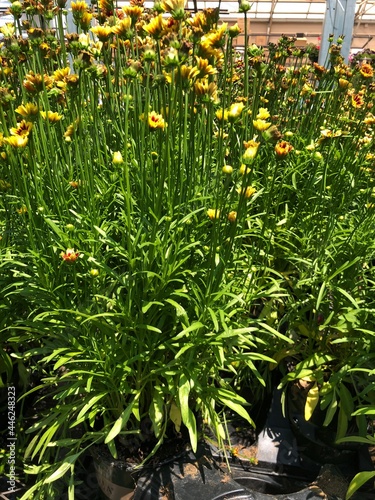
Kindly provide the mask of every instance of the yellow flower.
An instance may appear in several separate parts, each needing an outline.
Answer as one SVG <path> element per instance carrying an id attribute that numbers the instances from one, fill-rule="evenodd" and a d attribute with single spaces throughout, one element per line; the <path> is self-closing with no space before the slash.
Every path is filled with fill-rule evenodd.
<path id="1" fill-rule="evenodd" d="M 188 88 L 192 86 L 193 85 L 193 81 L 196 79 L 197 75 L 197 69 L 198 68 L 183 64 L 175 75 L 177 84 L 178 83 L 182 83 L 184 86 L 184 88 Z"/>
<path id="2" fill-rule="evenodd" d="M 275 145 L 275 152 L 278 157 L 284 157 L 288 155 L 293 149 L 293 147 L 289 142 L 285 141 L 282 141 Z"/>
<path id="3" fill-rule="evenodd" d="M 246 165 L 247 164 L 242 164 L 240 167 L 239 171 L 241 175 L 245 175 L 250 173 L 251 172 L 251 168 Z"/>
<path id="4" fill-rule="evenodd" d="M 28 137 L 27 135 L 25 136 L 14 135 L 4 138 L 4 142 L 5 142 L 13 147 L 18 148 L 22 148 L 26 146 L 28 142 Z"/>
<path id="5" fill-rule="evenodd" d="M 364 102 L 363 98 L 361 94 L 353 94 L 352 97 L 351 102 L 353 107 L 357 108 L 361 108 L 364 104 Z"/>
<path id="6" fill-rule="evenodd" d="M 17 212 L 21 215 L 23 215 L 27 213 L 27 211 L 28 211 L 26 206 L 24 204 L 23 206 L 17 209 Z"/>
<path id="7" fill-rule="evenodd" d="M 162 16 L 162 14 L 159 14 L 159 15 L 153 18 L 147 25 L 143 26 L 143 29 L 150 35 L 154 38 L 156 38 L 156 39 L 161 37 L 165 28 L 165 22 Z"/>
<path id="8" fill-rule="evenodd" d="M 220 48 L 224 46 L 225 40 L 225 35 L 227 31 L 227 23 L 223 23 L 218 29 L 212 30 L 206 35 L 201 38 L 201 45 L 204 49 L 209 51 L 213 48 Z"/>
<path id="9" fill-rule="evenodd" d="M 67 248 L 66 252 L 61 252 L 60 255 L 63 260 L 68 263 L 73 263 L 79 258 L 80 254 L 80 253 L 75 251 L 74 248 Z"/>
<path id="10" fill-rule="evenodd" d="M 85 1 L 79 0 L 76 2 L 72 2 L 71 5 L 71 9 L 73 13 L 81 14 L 86 11 L 87 11 L 88 7 L 88 5 Z"/>
<path id="11" fill-rule="evenodd" d="M 228 216 L 228 220 L 232 223 L 234 223 L 236 221 L 237 217 L 237 213 L 236 211 L 233 211 L 229 212 Z"/>
<path id="12" fill-rule="evenodd" d="M 238 118 L 241 114 L 244 108 L 244 104 L 243 102 L 239 102 L 237 103 L 233 103 L 229 108 L 228 113 L 228 117 L 229 121 L 233 121 Z"/>
<path id="13" fill-rule="evenodd" d="M 80 28 L 84 31 L 86 32 L 90 28 L 93 15 L 91 12 L 84 12 L 82 15 L 82 16 L 79 21 Z"/>
<path id="14" fill-rule="evenodd" d="M 269 113 L 268 109 L 261 107 L 260 109 L 259 107 L 258 113 L 256 116 L 257 120 L 266 120 L 270 117 L 270 113 Z"/>
<path id="15" fill-rule="evenodd" d="M 209 100 L 214 101 L 212 102 L 217 102 L 218 98 L 217 93 L 217 87 L 215 83 L 211 82 L 209 83 L 207 79 L 201 79 L 203 80 L 196 81 L 194 85 L 194 91 L 196 95 L 201 96 L 207 96 Z"/>
<path id="16" fill-rule="evenodd" d="M 338 83 L 339 83 L 339 87 L 342 89 L 346 89 L 349 85 L 350 82 L 346 79 L 342 78 L 339 78 Z"/>
<path id="17" fill-rule="evenodd" d="M 220 108 L 216 111 L 215 115 L 219 122 L 223 122 L 228 120 L 228 110 L 224 110 L 221 108 Z"/>
<path id="18" fill-rule="evenodd" d="M 39 110 L 38 106 L 32 103 L 27 103 L 19 106 L 15 109 L 15 112 L 19 114 L 25 118 L 30 120 L 36 117 L 39 111 Z"/>
<path id="19" fill-rule="evenodd" d="M 27 122 L 23 119 L 21 122 L 17 124 L 17 127 L 14 127 L 10 129 L 10 134 L 14 136 L 28 136 L 31 131 L 32 127 L 33 126 L 31 122 Z"/>
<path id="20" fill-rule="evenodd" d="M 268 129 L 271 125 L 271 123 L 264 121 L 266 120 L 260 119 L 256 119 L 258 120 L 253 120 L 253 125 L 255 129 L 261 132 L 262 132 Z"/>
<path id="21" fill-rule="evenodd" d="M 259 147 L 260 143 L 257 142 L 253 140 L 249 140 L 251 141 L 244 142 L 245 150 L 244 155 L 243 153 L 242 159 L 245 164 L 248 164 L 252 162 L 256 155 Z"/>
<path id="22" fill-rule="evenodd" d="M 207 212 L 208 217 L 212 220 L 219 219 L 220 215 L 220 210 L 216 209 L 208 209 Z"/>
<path id="23" fill-rule="evenodd" d="M 90 44 L 90 35 L 85 33 L 81 33 L 79 36 L 78 41 L 81 46 L 85 49 L 89 48 Z"/>
<path id="24" fill-rule="evenodd" d="M 204 78 L 204 77 L 209 75 L 213 75 L 217 73 L 217 69 L 212 66 L 207 59 L 196 56 L 196 67 L 198 71 L 197 77 L 200 78 Z"/>
<path id="25" fill-rule="evenodd" d="M 71 142 L 71 138 L 78 128 L 79 120 L 78 118 L 77 120 L 68 126 L 64 134 L 65 141 L 67 142 Z"/>
<path id="26" fill-rule="evenodd" d="M 167 12 L 171 14 L 174 19 L 183 19 L 185 11 L 185 4 L 187 3 L 186 0 L 163 0 L 161 4 L 162 8 Z"/>
<path id="27" fill-rule="evenodd" d="M 375 118 L 373 114 L 371 113 L 370 113 L 364 118 L 363 122 L 367 125 L 374 125 L 375 123 Z"/>
<path id="28" fill-rule="evenodd" d="M 372 64 L 365 63 L 360 66 L 360 71 L 361 75 L 365 78 L 371 78 L 373 75 L 373 69 L 371 65 Z"/>
<path id="29" fill-rule="evenodd" d="M 248 199 L 249 198 L 256 192 L 256 189 L 252 186 L 248 186 L 243 188 L 242 187 L 238 188 L 237 191 L 238 193 Z"/>
<path id="30" fill-rule="evenodd" d="M 149 126 L 150 130 L 155 131 L 153 130 L 159 129 L 164 130 L 166 124 L 161 114 L 159 114 L 154 111 L 153 111 L 148 114 L 147 122 Z"/>
<path id="31" fill-rule="evenodd" d="M 119 165 L 123 163 L 123 159 L 122 155 L 120 151 L 115 151 L 113 155 L 113 163 Z"/>
<path id="32" fill-rule="evenodd" d="M 132 33 L 131 34 L 132 21 L 130 17 L 129 18 L 125 18 L 120 20 L 117 20 L 116 25 L 111 28 L 112 32 L 122 39 L 127 39 L 131 37 Z"/>
<path id="33" fill-rule="evenodd" d="M 44 88 L 48 89 L 52 87 L 53 82 L 52 78 L 46 74 L 43 75 L 39 74 L 35 74 L 31 70 L 26 76 L 23 82 L 23 85 L 26 90 L 31 93 L 36 93 L 40 92 L 44 90 Z"/>
<path id="34" fill-rule="evenodd" d="M 53 112 L 49 110 L 47 112 L 43 111 L 40 112 L 41 115 L 44 120 L 47 120 L 51 123 L 56 123 L 62 119 L 64 117 L 56 112 Z"/>
<path id="35" fill-rule="evenodd" d="M 58 69 L 54 71 L 53 75 L 52 75 L 55 82 L 58 82 L 65 81 L 66 77 L 68 77 L 70 74 L 70 67 L 66 67 L 64 68 Z"/>
<path id="36" fill-rule="evenodd" d="M 134 22 L 140 18 L 143 12 L 144 8 L 137 5 L 128 5 L 130 6 L 126 6 L 122 7 L 122 11 Z"/>
<path id="37" fill-rule="evenodd" d="M 112 27 L 108 26 L 105 26 L 100 25 L 93 27 L 89 30 L 93 33 L 94 33 L 101 42 L 105 42 L 109 40 L 111 36 L 113 31 L 114 31 Z"/>
<path id="38" fill-rule="evenodd" d="M 3 34 L 5 38 L 9 38 L 13 36 L 15 33 L 15 28 L 13 23 L 8 23 L 6 24 L 0 28 L 0 33 L 2 33 Z"/>

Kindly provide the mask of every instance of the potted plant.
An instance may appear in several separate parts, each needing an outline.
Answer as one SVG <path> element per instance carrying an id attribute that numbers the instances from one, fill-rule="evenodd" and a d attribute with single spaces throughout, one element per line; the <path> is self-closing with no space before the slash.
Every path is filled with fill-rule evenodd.
<path id="1" fill-rule="evenodd" d="M 23 301 L 23 315 L 5 325 L 13 345 L 33 342 L 22 358 L 35 361 L 43 372 L 40 383 L 28 393 L 38 397 L 36 421 L 25 430 L 30 437 L 24 453 L 27 474 L 36 474 L 36 481 L 23 498 L 57 495 L 56 481 L 70 472 L 68 491 L 74 497 L 74 463 L 96 444 L 105 445 L 115 459 L 124 445 L 128 449 L 127 459 L 138 465 L 150 459 L 167 439 L 186 431 L 191 447 L 195 451 L 202 432 L 201 420 L 213 429 L 220 444 L 226 434 L 222 422 L 222 408 L 230 408 L 253 425 L 245 406 L 249 404 L 231 383 L 239 367 L 248 366 L 262 383 L 256 368 L 257 361 L 273 361 L 258 350 L 254 326 L 249 323 L 247 309 L 252 293 L 274 295 L 267 282 L 254 290 L 249 277 L 250 263 L 243 241 L 249 210 L 259 194 L 241 165 L 256 153 L 256 143 L 246 159 L 244 143 L 249 115 L 243 103 L 230 100 L 231 83 L 225 84 L 230 41 L 226 25 L 216 26 L 211 12 L 191 20 L 178 2 L 162 7 L 171 14 L 168 19 L 133 2 L 111 16 L 112 6 L 102 1 L 95 16 L 101 24 L 90 28 L 93 12 L 83 1 L 71 4 L 78 35 L 66 35 L 66 46 L 61 34 L 27 26 L 27 38 L 21 38 L 21 25 L 5 30 L 4 60 L 9 106 L 2 115 L 2 158 L 7 187 L 3 208 L 9 213 L 7 247 L 18 250 L 3 259 L 14 260 L 8 275 L 21 278 L 10 284 L 6 293 L 10 301 Z M 232 156 L 239 143 L 242 151 L 233 158 L 226 151 L 226 125 L 230 122 Z M 193 32 L 199 23 L 203 23 L 200 44 Z M 69 67 L 68 54 L 74 59 Z"/>
<path id="2" fill-rule="evenodd" d="M 372 172 L 371 133 L 375 120 L 369 109 L 372 99 L 372 74 L 369 67 L 348 71 L 335 51 L 332 71 L 306 61 L 303 53 L 293 47 L 293 39 L 284 36 L 268 54 L 252 44 L 241 54 L 233 52 L 232 41 L 240 29 L 218 22 L 218 12 L 210 10 L 190 16 L 180 1 L 166 1 L 148 10 L 138 1 L 117 10 L 110 1 L 101 0 L 96 9 L 83 2 L 71 3 L 77 33 L 64 33 L 64 4 L 40 6 L 47 20 L 56 14 L 56 27 L 33 28 L 34 5 L 23 5 L 27 21 L 21 26 L 14 2 L 15 25 L 3 27 L 0 155 L 1 183 L 3 291 L 7 313 L 1 329 L 9 346 L 30 345 L 28 351 L 11 353 L 40 372 L 40 383 L 28 392 L 38 398 L 37 415 L 28 415 L 24 456 L 26 472 L 37 478 L 23 498 L 57 497 L 57 480 L 69 476 L 66 488 L 74 498 L 74 464 L 95 445 L 105 446 L 114 459 L 120 456 L 135 465 L 146 463 L 172 438 L 186 437 L 194 451 L 209 425 L 222 448 L 226 437 L 226 408 L 253 424 L 249 403 L 254 407 L 273 384 L 272 371 L 292 358 L 293 376 L 284 372 L 283 384 L 309 376 L 314 380 L 309 402 L 321 390 L 336 359 L 339 374 L 348 350 L 333 352 L 339 344 L 354 349 L 358 331 L 370 331 L 371 312 L 359 301 L 364 289 L 372 297 Z M 369 361 L 370 347 L 352 362 Z M 245 1 L 240 6 L 245 18 L 249 7 Z M 340 413 L 348 416 L 349 405 Z"/>

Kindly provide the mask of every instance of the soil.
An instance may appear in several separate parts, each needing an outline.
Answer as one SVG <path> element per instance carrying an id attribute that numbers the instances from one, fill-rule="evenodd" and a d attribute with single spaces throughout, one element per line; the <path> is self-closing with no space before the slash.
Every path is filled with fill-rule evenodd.
<path id="1" fill-rule="evenodd" d="M 329 464 L 322 467 L 321 471 L 315 483 L 318 487 L 322 489 L 328 496 L 333 496 L 335 495 L 340 498 L 345 498 L 345 497 L 349 484 L 347 480 L 340 472 L 335 466 Z"/>
<path id="2" fill-rule="evenodd" d="M 147 458 L 153 451 L 158 442 L 150 437 L 143 440 L 137 439 L 129 439 L 116 444 L 118 454 L 118 458 L 114 460 L 106 446 L 96 446 L 95 453 L 110 461 L 122 461 L 129 465 L 129 469 L 137 466 L 141 464 L 147 459 L 146 463 L 146 467 L 156 467 L 167 461 L 173 457 L 177 457 L 184 454 L 190 447 L 188 437 L 182 434 L 176 435 L 172 429 L 171 437 L 165 439 L 163 443 L 158 449 L 154 455 L 148 459 Z"/>

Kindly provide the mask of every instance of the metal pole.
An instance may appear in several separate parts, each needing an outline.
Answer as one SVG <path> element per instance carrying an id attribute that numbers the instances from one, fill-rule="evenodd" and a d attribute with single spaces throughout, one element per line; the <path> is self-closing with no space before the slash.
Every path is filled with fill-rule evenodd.
<path id="1" fill-rule="evenodd" d="M 348 62 L 352 41 L 356 4 L 356 0 L 326 0 L 326 11 L 323 26 L 319 56 L 319 65 L 328 66 L 328 52 L 330 44 L 329 39 L 333 34 L 333 44 L 340 37 L 344 38 L 341 49 L 341 53 L 346 63 Z"/>

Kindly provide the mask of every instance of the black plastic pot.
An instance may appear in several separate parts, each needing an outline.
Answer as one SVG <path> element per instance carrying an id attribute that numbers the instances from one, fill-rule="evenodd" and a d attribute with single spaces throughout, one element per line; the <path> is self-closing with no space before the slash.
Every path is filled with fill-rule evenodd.
<path id="1" fill-rule="evenodd" d="M 97 481 L 101 490 L 107 499 L 112 500 L 131 500 L 133 497 L 137 479 L 137 474 L 126 462 L 109 458 L 107 454 L 103 452 L 103 449 L 99 447 L 95 447 L 91 451 L 93 458 Z"/>
<path id="2" fill-rule="evenodd" d="M 257 459 L 239 457 L 231 459 L 230 470 L 226 464 L 226 460 L 221 451 L 206 442 L 201 442 L 196 453 L 186 451 L 162 463 L 145 466 L 140 470 L 129 469 L 126 465 L 111 459 L 100 465 L 96 465 L 99 484 L 109 500 L 279 500 L 343 500 L 348 483 L 358 470 L 366 470 L 363 466 L 366 462 L 366 453 L 363 461 L 357 453 L 354 460 L 343 464 L 326 466 L 326 456 L 320 455 L 320 462 L 306 455 L 291 427 L 289 418 L 282 415 L 279 391 L 275 390 L 272 404 L 267 416 L 266 423 L 257 440 Z M 237 426 L 233 426 L 231 437 L 232 446 L 244 446 L 244 433 L 239 433 L 236 441 Z M 352 500 L 372 500 L 371 494 L 361 494 Z M 326 489 L 327 479 L 333 484 Z"/>

